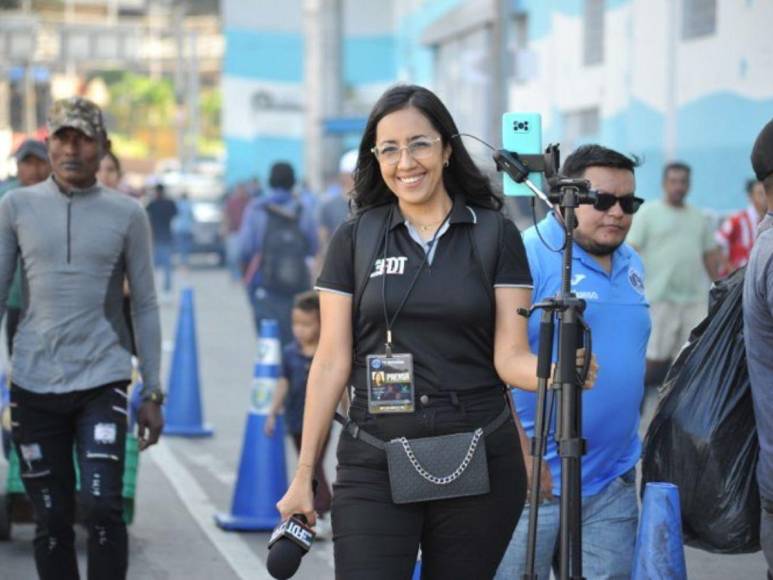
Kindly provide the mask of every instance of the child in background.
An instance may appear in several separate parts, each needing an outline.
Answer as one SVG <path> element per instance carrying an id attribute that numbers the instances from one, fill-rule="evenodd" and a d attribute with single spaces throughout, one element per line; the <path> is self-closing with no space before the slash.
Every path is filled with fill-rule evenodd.
<path id="1" fill-rule="evenodd" d="M 307 380 L 312 359 L 317 349 L 320 335 L 320 315 L 318 295 L 313 290 L 296 295 L 292 312 L 292 332 L 295 340 L 284 347 L 282 358 L 282 375 L 279 380 L 270 411 L 265 423 L 265 434 L 271 437 L 274 433 L 276 414 L 284 407 L 286 429 L 293 439 L 297 450 L 300 451 Z M 327 440 L 315 468 L 315 478 L 318 483 L 314 504 L 314 508 L 320 517 L 316 525 L 318 537 L 325 535 L 331 526 L 325 515 L 329 512 L 332 497 L 322 464 L 327 446 Z"/>

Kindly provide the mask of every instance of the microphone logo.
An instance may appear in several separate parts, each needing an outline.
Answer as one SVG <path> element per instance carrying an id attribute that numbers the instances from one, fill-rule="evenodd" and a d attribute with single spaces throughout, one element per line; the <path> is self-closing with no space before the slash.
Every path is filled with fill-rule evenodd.
<path id="1" fill-rule="evenodd" d="M 309 528 L 302 523 L 299 519 L 293 517 L 283 521 L 280 525 L 276 527 L 271 536 L 268 544 L 269 549 L 281 538 L 286 538 L 292 541 L 304 550 L 304 552 L 309 550 L 315 538 L 315 533 Z"/>

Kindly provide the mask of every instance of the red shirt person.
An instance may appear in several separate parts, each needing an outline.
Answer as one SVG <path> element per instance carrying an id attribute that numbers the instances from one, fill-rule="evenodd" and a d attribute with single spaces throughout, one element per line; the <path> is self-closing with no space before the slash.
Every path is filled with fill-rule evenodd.
<path id="1" fill-rule="evenodd" d="M 746 265 L 748 261 L 757 232 L 758 223 L 765 214 L 767 208 L 766 203 L 765 191 L 762 183 L 751 178 L 746 184 L 746 188 L 749 204 L 747 208 L 732 215 L 727 218 L 716 233 L 716 239 L 722 248 L 724 259 L 720 274 L 727 275 Z"/>

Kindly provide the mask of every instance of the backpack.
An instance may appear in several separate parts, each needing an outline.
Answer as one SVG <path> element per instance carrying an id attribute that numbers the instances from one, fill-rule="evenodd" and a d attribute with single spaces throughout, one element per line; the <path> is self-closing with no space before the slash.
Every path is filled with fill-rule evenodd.
<path id="1" fill-rule="evenodd" d="M 300 204 L 292 208 L 285 208 L 272 204 L 264 206 L 268 218 L 260 262 L 261 286 L 267 290 L 282 294 L 291 295 L 310 289 L 310 275 L 306 260 L 309 253 L 309 242 L 300 227 L 300 217 L 303 209 Z"/>

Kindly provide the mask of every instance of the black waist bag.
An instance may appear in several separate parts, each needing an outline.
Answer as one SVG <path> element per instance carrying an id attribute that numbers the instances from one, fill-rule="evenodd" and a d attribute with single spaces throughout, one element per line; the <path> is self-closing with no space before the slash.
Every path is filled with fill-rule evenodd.
<path id="1" fill-rule="evenodd" d="M 413 439 L 403 437 L 384 442 L 364 431 L 355 423 L 337 414 L 336 418 L 352 437 L 386 452 L 392 499 L 394 503 L 401 504 L 481 495 L 489 492 L 490 488 L 485 442 L 485 437 L 506 423 L 513 416 L 508 405 L 499 416 L 487 425 L 472 432 Z"/>

